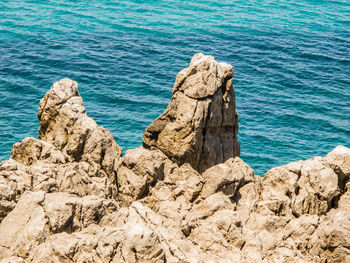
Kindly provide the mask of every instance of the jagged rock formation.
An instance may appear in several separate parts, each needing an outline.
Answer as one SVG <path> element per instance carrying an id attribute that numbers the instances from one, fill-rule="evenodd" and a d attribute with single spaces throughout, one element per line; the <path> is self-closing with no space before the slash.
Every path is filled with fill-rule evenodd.
<path id="1" fill-rule="evenodd" d="M 80 96 L 79 96 L 77 83 L 68 79 L 64 79 L 55 83 L 40 102 L 38 117 L 40 121 L 39 139 L 28 137 L 13 146 L 11 158 L 0 165 L 0 201 L 0 222 L 12 209 L 23 193 L 27 191 L 64 192 L 81 196 L 92 194 L 100 197 L 113 199 L 117 196 L 116 177 L 117 166 L 121 158 L 122 150 L 117 144 L 110 133 L 102 127 L 98 127 L 94 120 L 87 116 Z"/>
<path id="2" fill-rule="evenodd" d="M 230 64 L 216 62 L 213 57 L 202 55 L 204 54 L 196 54 L 192 59 L 189 67 L 184 69 L 178 73 L 173 89 L 173 93 L 171 101 L 164 113 L 153 122 L 145 131 L 143 137 L 143 144 L 145 148 L 154 149 L 158 149 L 165 153 L 171 160 L 180 164 L 188 163 L 195 169 L 201 172 L 216 164 L 221 163 L 234 156 L 239 156 L 240 148 L 237 140 L 238 126 L 238 116 L 236 111 L 234 90 L 232 85 L 233 73 L 233 68 Z"/>
<path id="3" fill-rule="evenodd" d="M 325 157 L 318 157 L 271 169 L 263 178 L 254 175 L 253 170 L 237 156 L 237 121 L 232 84 L 232 67 L 200 54 L 193 58 L 189 68 L 179 73 L 174 89 L 173 98 L 166 112 L 145 131 L 143 147 L 127 151 L 121 158 L 121 150 L 107 130 L 98 126 L 86 114 L 75 82 L 67 79 L 55 83 L 40 103 L 38 116 L 40 120 L 39 139 L 27 138 L 13 146 L 11 159 L 0 163 L 0 262 L 228 262 L 314 262 L 323 263 L 350 262 L 350 149 L 339 145 Z M 194 150 L 199 155 L 191 156 Z M 191 132 L 184 136 L 188 128 Z M 194 102 L 197 109 L 191 108 Z"/>

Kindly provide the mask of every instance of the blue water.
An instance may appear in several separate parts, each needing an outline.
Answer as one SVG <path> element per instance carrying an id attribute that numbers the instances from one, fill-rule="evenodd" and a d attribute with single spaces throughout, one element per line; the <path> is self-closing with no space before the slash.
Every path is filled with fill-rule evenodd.
<path id="1" fill-rule="evenodd" d="M 115 1 L 97 0 L 83 1 L 61 0 L 1 0 L 0 8 L 0 161 L 9 158 L 12 145 L 27 136 L 37 136 L 38 122 L 36 115 L 39 101 L 54 82 L 66 77 L 77 80 L 88 114 L 99 124 L 110 130 L 119 145 L 126 150 L 140 146 L 143 131 L 166 107 L 170 100 L 172 87 L 177 72 L 186 67 L 194 53 L 201 52 L 214 56 L 218 60 L 227 62 L 235 66 L 234 82 L 239 118 L 239 139 L 242 151 L 241 156 L 259 175 L 263 175 L 269 168 L 297 160 L 325 154 L 340 144 L 350 147 L 350 0 L 330 1 L 319 0 L 243 1 Z"/>

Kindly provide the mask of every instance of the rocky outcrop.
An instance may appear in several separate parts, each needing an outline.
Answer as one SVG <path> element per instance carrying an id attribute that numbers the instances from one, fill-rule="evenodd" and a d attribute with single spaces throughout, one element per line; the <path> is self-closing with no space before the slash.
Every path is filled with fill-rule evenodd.
<path id="1" fill-rule="evenodd" d="M 39 139 L 27 138 L 13 146 L 11 159 L 0 163 L 0 262 L 229 262 L 312 262 L 323 263 L 350 262 L 350 149 L 339 145 L 326 156 L 292 163 L 271 169 L 264 177 L 255 176 L 253 170 L 238 156 L 237 123 L 232 84 L 232 67 L 223 63 L 217 63 L 213 58 L 199 54 L 193 58 L 190 67 L 179 73 L 174 88 L 173 97 L 167 110 L 144 133 L 144 146 L 128 151 L 121 158 L 121 149 L 107 130 L 99 126 L 87 116 L 75 82 L 67 79 L 55 83 L 40 103 L 38 116 L 40 121 Z"/>
<path id="2" fill-rule="evenodd" d="M 153 122 L 145 131 L 143 137 L 143 144 L 145 148 L 152 149 L 159 149 L 173 161 L 179 164 L 188 163 L 195 169 L 201 172 L 216 164 L 225 162 L 228 159 L 235 156 L 239 156 L 240 148 L 237 140 L 238 126 L 238 117 L 235 105 L 235 96 L 232 83 L 233 75 L 233 67 L 225 63 L 218 63 L 212 57 L 201 54 L 196 54 L 192 59 L 189 67 L 184 69 L 178 73 L 173 89 L 173 93 L 171 101 L 164 113 Z"/>
<path id="3" fill-rule="evenodd" d="M 116 172 L 121 157 L 122 149 L 117 145 L 109 131 L 102 127 L 98 127 L 94 120 L 88 117 L 79 94 L 77 83 L 67 78 L 55 83 L 40 102 L 38 117 L 40 121 L 39 139 L 28 137 L 13 146 L 11 158 L 0 165 L 0 221 L 11 211 L 19 198 L 27 191 L 64 192 L 79 196 L 94 195 L 109 199 L 115 199 L 117 195 L 116 178 Z"/>
<path id="4" fill-rule="evenodd" d="M 87 116 L 83 103 L 78 91 L 78 83 L 68 79 L 64 79 L 55 83 L 40 102 L 39 106 L 38 117 L 40 121 L 39 138 L 44 141 L 50 143 L 64 154 L 67 161 L 73 162 L 84 161 L 88 163 L 97 170 L 102 170 L 109 174 L 113 174 L 116 168 L 122 149 L 117 145 L 109 131 L 102 127 L 98 127 L 94 120 Z"/>

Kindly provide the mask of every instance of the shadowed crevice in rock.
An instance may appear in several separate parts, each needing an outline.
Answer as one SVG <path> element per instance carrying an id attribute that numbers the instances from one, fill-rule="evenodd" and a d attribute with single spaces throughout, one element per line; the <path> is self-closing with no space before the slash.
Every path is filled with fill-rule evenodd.
<path id="1" fill-rule="evenodd" d="M 200 54 L 196 54 L 192 59 L 189 67 L 184 69 L 178 73 L 173 90 L 173 95 L 170 103 L 164 113 L 153 122 L 145 131 L 143 137 L 143 144 L 145 148 L 152 149 L 159 149 L 171 159 L 179 164 L 188 163 L 196 170 L 202 172 L 216 164 L 225 162 L 228 159 L 235 156 L 239 156 L 240 148 L 237 140 L 238 126 L 238 116 L 236 112 L 234 90 L 232 85 L 233 71 L 233 67 L 225 63 L 216 62 L 213 57 Z"/>

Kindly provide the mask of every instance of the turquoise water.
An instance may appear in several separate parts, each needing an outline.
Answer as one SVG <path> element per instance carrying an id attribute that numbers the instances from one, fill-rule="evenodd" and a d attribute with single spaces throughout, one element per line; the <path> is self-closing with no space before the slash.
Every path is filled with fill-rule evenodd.
<path id="1" fill-rule="evenodd" d="M 285 1 L 170 1 L 85 1 L 51 0 L 45 1 L 1 0 L 0 8 L 0 160 L 9 158 L 12 144 L 28 136 L 37 136 L 38 123 L 36 116 L 39 100 L 55 81 L 68 77 L 77 81 L 88 113 L 99 124 L 110 130 L 116 140 L 125 150 L 138 147 L 144 130 L 166 107 L 170 100 L 172 87 L 177 72 L 187 66 L 194 53 L 201 52 L 214 56 L 218 60 L 227 62 L 235 66 L 234 83 L 240 124 L 239 137 L 242 151 L 241 157 L 262 176 L 269 168 L 297 160 L 325 154 L 341 143 L 350 148 L 350 4 L 349 0 L 337 1 Z"/>

